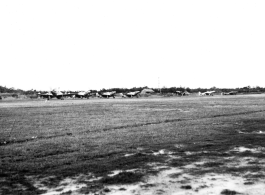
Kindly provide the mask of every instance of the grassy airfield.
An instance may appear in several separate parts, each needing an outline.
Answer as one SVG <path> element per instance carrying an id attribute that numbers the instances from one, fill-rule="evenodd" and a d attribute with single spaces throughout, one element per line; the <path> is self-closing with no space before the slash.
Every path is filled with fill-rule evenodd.
<path id="1" fill-rule="evenodd" d="M 0 102 L 0 194 L 174 194 L 204 194 L 208 193 L 221 194 L 234 194 L 239 193 L 262 194 L 265 186 L 265 95 L 255 95 L 220 96 L 208 97 L 179 97 L 157 98 L 121 99 L 56 100 L 46 101 L 42 100 L 4 101 Z"/>

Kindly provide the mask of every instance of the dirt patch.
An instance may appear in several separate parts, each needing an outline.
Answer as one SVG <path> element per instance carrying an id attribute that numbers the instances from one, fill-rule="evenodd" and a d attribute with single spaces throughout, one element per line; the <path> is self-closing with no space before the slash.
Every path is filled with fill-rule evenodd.
<path id="1" fill-rule="evenodd" d="M 114 176 L 110 177 L 109 176 L 102 179 L 101 180 L 102 183 L 106 185 L 113 184 L 129 184 L 138 182 L 143 178 L 144 174 L 139 173 L 127 172 L 122 172 Z"/>

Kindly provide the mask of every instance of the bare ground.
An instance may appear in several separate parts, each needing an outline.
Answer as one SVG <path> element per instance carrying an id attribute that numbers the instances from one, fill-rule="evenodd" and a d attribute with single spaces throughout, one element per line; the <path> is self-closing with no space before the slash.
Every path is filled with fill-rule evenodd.
<path id="1" fill-rule="evenodd" d="M 164 98 L 71 100 L 33 101 L 1 101 L 0 106 L 0 193 L 5 194 L 241 194 L 262 194 L 264 187 L 264 167 L 265 145 L 264 141 L 265 133 L 265 95 L 250 95 L 248 96 L 232 96 Z"/>

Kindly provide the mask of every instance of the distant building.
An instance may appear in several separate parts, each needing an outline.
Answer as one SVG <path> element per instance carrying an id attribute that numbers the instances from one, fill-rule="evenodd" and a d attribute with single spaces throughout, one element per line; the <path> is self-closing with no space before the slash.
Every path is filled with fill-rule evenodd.
<path id="1" fill-rule="evenodd" d="M 146 88 L 148 89 L 143 89 L 140 94 L 144 94 L 143 95 L 145 94 L 149 94 L 154 93 L 154 90 L 150 89 Z"/>

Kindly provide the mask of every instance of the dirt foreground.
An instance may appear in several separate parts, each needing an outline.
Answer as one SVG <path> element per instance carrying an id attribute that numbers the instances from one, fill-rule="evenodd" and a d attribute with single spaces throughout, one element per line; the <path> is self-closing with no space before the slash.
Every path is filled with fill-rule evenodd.
<path id="1" fill-rule="evenodd" d="M 199 194 L 247 194 L 251 195 L 264 194 L 265 182 L 265 96 L 260 94 L 255 96 L 218 97 L 202 98 L 198 97 L 188 98 L 176 98 L 128 100 L 101 100 L 67 101 L 63 102 L 53 101 L 47 103 L 39 102 L 0 104 L 0 121 L 2 125 L 0 145 L 1 160 L 0 169 L 0 194 L 108 194 L 112 195 L 161 194 L 188 195 Z M 29 115 L 22 117 L 23 112 Z M 15 125 L 12 120 L 16 121 Z"/>

